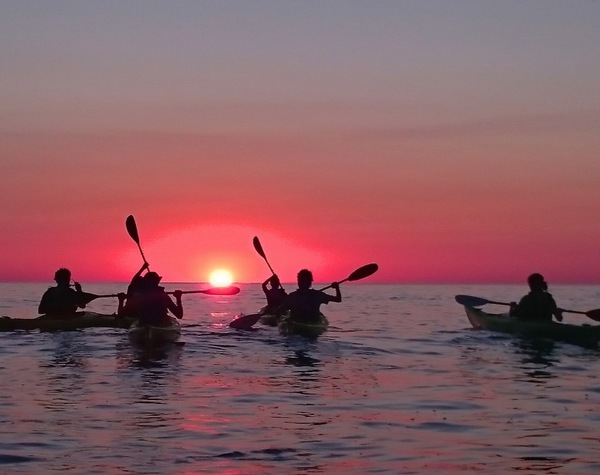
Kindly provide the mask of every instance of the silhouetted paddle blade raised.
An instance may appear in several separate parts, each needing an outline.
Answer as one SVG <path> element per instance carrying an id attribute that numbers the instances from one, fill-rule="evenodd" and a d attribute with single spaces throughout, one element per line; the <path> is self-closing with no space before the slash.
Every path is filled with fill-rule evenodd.
<path id="1" fill-rule="evenodd" d="M 145 264 L 148 264 L 141 247 L 139 235 L 135 219 L 133 215 L 129 215 L 126 219 L 126 228 L 128 233 L 137 245 L 140 252 L 142 258 Z"/>
<path id="2" fill-rule="evenodd" d="M 369 276 L 375 273 L 378 269 L 378 265 L 374 263 L 368 264 L 357 269 L 353 272 L 344 280 L 339 282 L 349 281 L 353 281 L 360 280 Z"/>
<path id="3" fill-rule="evenodd" d="M 264 259 L 272 274 L 275 274 L 268 260 L 260 242 L 258 237 L 256 235 L 253 239 L 253 245 L 258 254 Z"/>
<path id="4" fill-rule="evenodd" d="M 490 300 L 484 298 L 466 295 L 456 295 L 455 298 L 456 302 L 462 305 L 470 307 L 479 307 L 486 304 L 494 304 L 501 305 L 510 306 L 510 303 Z M 600 309 L 595 309 L 587 311 L 581 311 L 565 309 L 559 309 L 564 313 L 568 313 L 579 314 L 584 315 L 591 319 L 596 321 L 600 321 Z"/>
<path id="5" fill-rule="evenodd" d="M 346 278 L 338 282 L 340 284 L 347 281 L 354 281 L 363 279 L 375 273 L 378 269 L 378 264 L 372 263 L 363 266 L 357 269 L 353 272 Z M 322 291 L 331 288 L 331 284 L 319 290 Z"/>
<path id="6" fill-rule="evenodd" d="M 263 249 L 259 239 L 257 236 L 254 236 L 253 241 L 253 245 L 258 254 L 264 259 L 266 259 L 266 256 Z"/>

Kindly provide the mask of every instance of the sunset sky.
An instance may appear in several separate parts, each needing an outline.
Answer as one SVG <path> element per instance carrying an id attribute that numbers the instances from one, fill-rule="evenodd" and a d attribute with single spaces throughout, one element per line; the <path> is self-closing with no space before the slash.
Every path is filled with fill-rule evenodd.
<path id="1" fill-rule="evenodd" d="M 260 282 L 269 275 L 267 264 L 252 248 L 252 236 L 259 236 L 270 263 L 284 282 L 293 281 L 299 268 L 310 267 L 319 283 L 340 280 L 362 264 L 378 262 L 380 271 L 364 282 L 437 283 L 524 283 L 529 272 L 542 272 L 551 283 L 600 283 L 600 1 L 523 0 L 420 1 L 151 0 L 53 1 L 0 0 L 0 195 L 2 203 L 0 281 L 51 281 L 56 268 L 67 266 L 79 282 L 128 280 L 142 262 L 137 246 L 125 231 L 125 218 L 135 215 L 144 254 L 152 267 L 170 281 L 206 281 L 214 268 L 230 269 L 236 282 Z"/>

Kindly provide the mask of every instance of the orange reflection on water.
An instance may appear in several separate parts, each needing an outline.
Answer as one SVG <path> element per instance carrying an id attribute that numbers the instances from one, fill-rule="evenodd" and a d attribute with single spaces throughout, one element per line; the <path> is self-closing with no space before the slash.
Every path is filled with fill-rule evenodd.
<path id="1" fill-rule="evenodd" d="M 227 425 L 230 421 L 230 419 L 223 417 L 216 417 L 212 414 L 202 413 L 197 413 L 193 414 L 187 413 L 184 421 L 179 425 L 185 430 L 194 432 L 214 435 L 220 433 L 222 430 L 222 426 Z"/>

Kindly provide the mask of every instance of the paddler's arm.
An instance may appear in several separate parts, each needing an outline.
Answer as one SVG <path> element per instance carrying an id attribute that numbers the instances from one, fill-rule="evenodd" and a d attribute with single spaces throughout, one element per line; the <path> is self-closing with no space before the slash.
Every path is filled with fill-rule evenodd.
<path id="1" fill-rule="evenodd" d="M 562 312 L 564 312 L 558 306 L 555 301 L 552 295 L 548 293 L 549 296 L 551 300 L 553 307 L 553 315 L 558 322 L 562 322 L 563 318 Z"/>
<path id="2" fill-rule="evenodd" d="M 182 290 L 177 290 L 172 293 L 176 300 L 175 304 L 168 295 L 165 294 L 168 301 L 168 308 L 173 314 L 176 318 L 181 319 L 183 318 L 182 294 Z"/>
<path id="3" fill-rule="evenodd" d="M 340 289 L 339 284 L 338 282 L 332 282 L 331 287 L 336 291 L 336 295 L 334 296 L 330 296 L 331 300 L 329 301 L 338 302 L 342 302 L 342 297 Z"/>
<path id="4" fill-rule="evenodd" d="M 149 264 L 145 262 L 144 263 L 137 273 L 132 277 L 131 283 L 134 283 L 141 275 L 143 271 L 148 269 L 149 268 Z"/>
<path id="5" fill-rule="evenodd" d="M 78 282 L 74 282 L 75 291 L 78 295 L 77 296 L 77 307 L 81 308 L 85 308 L 86 306 L 86 299 L 83 295 L 82 287 L 80 283 Z"/>
<path id="6" fill-rule="evenodd" d="M 38 313 L 43 315 L 44 314 L 48 313 L 50 309 L 49 300 L 51 300 L 50 293 L 50 289 L 43 294 L 40 303 L 38 307 Z"/>
<path id="7" fill-rule="evenodd" d="M 267 286 L 267 285 L 270 281 L 272 277 L 273 276 L 269 276 L 262 284 L 262 289 L 265 294 L 266 295 L 267 295 L 269 290 Z"/>
<path id="8" fill-rule="evenodd" d="M 125 311 L 125 305 L 124 305 L 126 298 L 126 294 L 122 292 L 121 292 L 117 294 L 118 299 L 118 303 L 117 316 L 121 317 L 125 316 L 126 312 Z"/>

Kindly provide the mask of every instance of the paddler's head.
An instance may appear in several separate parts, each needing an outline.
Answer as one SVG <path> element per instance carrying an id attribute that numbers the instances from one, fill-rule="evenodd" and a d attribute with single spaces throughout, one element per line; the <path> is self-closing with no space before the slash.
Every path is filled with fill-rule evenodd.
<path id="1" fill-rule="evenodd" d="M 541 274 L 537 273 L 532 273 L 528 278 L 528 284 L 529 286 L 532 291 L 537 290 L 547 290 L 547 284 L 544 278 Z"/>
<path id="2" fill-rule="evenodd" d="M 144 280 L 146 284 L 150 287 L 153 287 L 158 286 L 162 278 L 158 273 L 151 271 L 144 276 Z"/>
<path id="3" fill-rule="evenodd" d="M 312 273 L 308 270 L 307 269 L 303 269 L 298 272 L 297 277 L 297 281 L 299 289 L 309 289 L 311 286 L 313 281 L 313 277 Z"/>
<path id="4" fill-rule="evenodd" d="M 278 276 L 274 274 L 270 279 L 270 283 L 272 288 L 275 289 L 279 288 L 280 284 L 280 281 Z"/>
<path id="5" fill-rule="evenodd" d="M 71 273 L 69 269 L 65 268 L 60 268 L 55 272 L 54 279 L 58 285 L 69 285 L 71 278 Z"/>

